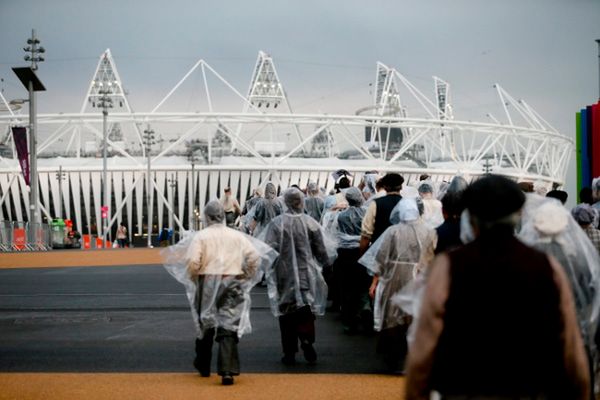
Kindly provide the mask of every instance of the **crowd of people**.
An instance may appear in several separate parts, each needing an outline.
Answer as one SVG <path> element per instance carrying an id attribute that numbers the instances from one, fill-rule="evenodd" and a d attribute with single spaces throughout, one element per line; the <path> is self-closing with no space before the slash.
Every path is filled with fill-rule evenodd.
<path id="1" fill-rule="evenodd" d="M 580 193 L 580 203 L 570 211 L 565 207 L 567 193 L 556 189 L 546 193 L 543 186 L 489 174 L 470 183 L 459 175 L 450 182 L 433 182 L 427 174 L 406 185 L 401 174 L 369 171 L 353 187 L 350 172 L 336 171 L 336 188 L 328 193 L 315 182 L 283 189 L 271 181 L 257 187 L 241 209 L 228 187 L 222 199 L 208 202 L 203 213 L 205 228 L 163 251 L 166 269 L 185 286 L 197 329 L 195 366 L 202 376 L 209 376 L 213 338 L 219 343 L 218 373 L 228 385 L 239 372 L 237 341 L 250 330 L 250 289 L 261 281 L 266 285 L 272 313 L 279 320 L 283 364 L 294 365 L 299 347 L 309 365 L 317 362 L 315 316 L 339 311 L 343 334 L 375 335 L 383 366 L 389 373 L 406 375 L 406 398 L 427 399 L 434 390 L 445 399 L 489 398 L 590 399 L 597 390 L 600 296 L 600 177 Z"/>

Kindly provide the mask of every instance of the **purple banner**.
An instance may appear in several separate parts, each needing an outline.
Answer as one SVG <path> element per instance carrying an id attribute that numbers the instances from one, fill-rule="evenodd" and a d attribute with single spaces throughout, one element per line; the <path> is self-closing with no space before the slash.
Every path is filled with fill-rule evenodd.
<path id="1" fill-rule="evenodd" d="M 24 177 L 25 182 L 29 187 L 30 183 L 30 173 L 29 156 L 27 142 L 27 132 L 25 127 L 13 127 L 12 130 L 13 134 L 13 138 L 19 161 Z"/>

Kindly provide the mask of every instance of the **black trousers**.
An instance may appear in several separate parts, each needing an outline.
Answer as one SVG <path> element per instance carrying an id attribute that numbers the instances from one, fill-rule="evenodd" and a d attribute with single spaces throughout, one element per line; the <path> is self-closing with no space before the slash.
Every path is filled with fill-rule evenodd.
<path id="1" fill-rule="evenodd" d="M 215 336 L 215 329 L 211 328 L 206 331 L 202 339 L 196 339 L 196 357 L 194 364 L 201 374 L 209 375 L 211 364 L 213 339 L 219 343 L 219 347 L 217 365 L 217 373 L 222 376 L 226 374 L 233 375 L 239 375 L 240 371 L 239 360 L 239 356 L 237 346 L 238 340 L 237 333 L 221 328 L 216 328 L 216 339 Z"/>
<path id="2" fill-rule="evenodd" d="M 280 315 L 279 321 L 283 351 L 285 355 L 294 355 L 298 350 L 298 341 L 302 342 L 315 343 L 315 317 L 309 306 L 305 306 L 295 311 L 281 316 Z"/>
<path id="3" fill-rule="evenodd" d="M 379 332 L 377 343 L 377 353 L 383 355 L 383 359 L 388 369 L 393 372 L 403 369 L 404 364 L 408 349 L 406 337 L 408 325 L 399 325 L 392 328 L 384 329 Z"/>
<path id="4" fill-rule="evenodd" d="M 369 289 L 372 279 L 368 274 L 365 268 L 357 262 L 360 257 L 360 251 L 358 248 L 348 249 L 339 248 L 338 251 L 338 257 L 336 261 L 336 275 L 341 286 L 341 311 L 342 323 L 346 328 L 355 329 L 362 321 L 363 327 L 372 329 L 373 322 L 369 294 Z"/>

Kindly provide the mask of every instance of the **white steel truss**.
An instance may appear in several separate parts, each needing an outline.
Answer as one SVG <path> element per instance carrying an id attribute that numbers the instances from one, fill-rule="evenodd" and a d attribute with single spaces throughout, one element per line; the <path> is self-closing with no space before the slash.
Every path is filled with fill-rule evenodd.
<path id="1" fill-rule="evenodd" d="M 181 127 L 177 138 L 153 156 L 133 148 L 108 141 L 114 152 L 109 163 L 109 187 L 115 203 L 111 224 L 124 220 L 142 232 L 145 188 L 148 178 L 156 199 L 152 204 L 162 229 L 164 209 L 168 210 L 167 216 L 183 231 L 192 211 L 202 208 L 206 201 L 217 197 L 224 186 L 231 186 L 242 204 L 253 188 L 269 178 L 285 186 L 314 181 L 325 187 L 333 186 L 327 171 L 340 167 L 356 173 L 357 180 L 365 170 L 392 171 L 403 173 L 408 180 L 425 172 L 440 180 L 460 174 L 471 178 L 490 171 L 522 180 L 540 181 L 549 186 L 563 184 L 573 146 L 572 140 L 558 132 L 527 103 L 514 98 L 499 85 L 494 85 L 507 120 L 503 123 L 490 114 L 491 122 L 473 122 L 455 119 L 451 108 L 449 83 L 434 77 L 435 97 L 432 101 L 398 71 L 381 63 L 377 63 L 373 104 L 356 115 L 305 114 L 293 113 L 271 57 L 263 52 L 259 53 L 247 95 L 243 95 L 204 60 L 199 60 L 151 111 L 133 113 L 109 49 L 100 58 L 93 80 L 111 81 L 116 87 L 114 93 L 124 105 L 108 115 L 109 123 L 135 127 L 148 125 Z M 60 137 L 70 135 L 70 147 L 79 149 L 63 166 L 68 181 L 63 186 L 65 210 L 75 218 L 77 228 L 83 231 L 95 220 L 100 221 L 101 163 L 99 158 L 82 157 L 81 151 L 83 134 L 101 138 L 102 113 L 86 108 L 98 94 L 97 87 L 92 81 L 79 113 L 38 114 L 38 125 L 51 133 L 39 147 L 40 165 L 40 201 L 47 213 L 55 208 L 57 166 L 43 157 Z M 0 164 L 0 218 L 23 219 L 27 197 L 16 160 L 2 157 Z M 201 74 L 207 110 L 195 112 L 162 112 L 163 106 L 194 72 Z M 195 165 L 194 175 L 190 164 L 178 149 L 192 139 L 205 140 L 208 146 L 208 162 Z M 284 149 L 265 153 L 256 149 L 253 140 L 262 135 L 274 141 L 291 128 L 295 131 L 297 140 Z M 229 112 L 216 109 L 212 84 L 215 80 L 243 105 L 242 112 Z M 230 140 L 237 153 L 218 164 L 214 162 L 213 134 L 215 130 Z M 10 112 L 0 115 L 0 131 L 27 122 L 27 115 Z M 304 153 L 304 148 L 330 146 L 324 158 L 311 158 Z M 175 173 L 177 185 L 173 193 L 165 182 Z M 145 173 L 147 157 L 151 157 L 152 173 L 150 177 Z M 401 139 L 392 144 L 393 132 Z M 409 108 L 409 99 L 417 108 Z M 189 195 L 193 187 L 198 195 Z M 4 98 L 0 103 L 9 106 Z"/>

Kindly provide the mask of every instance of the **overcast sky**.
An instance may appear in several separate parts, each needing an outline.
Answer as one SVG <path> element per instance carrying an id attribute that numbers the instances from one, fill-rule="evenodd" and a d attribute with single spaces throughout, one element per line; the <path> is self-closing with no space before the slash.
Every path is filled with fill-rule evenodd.
<path id="1" fill-rule="evenodd" d="M 48 53 L 38 72 L 48 90 L 39 96 L 39 112 L 78 112 L 100 55 L 106 48 L 110 48 L 135 111 L 150 111 L 199 58 L 203 58 L 241 92 L 246 92 L 258 50 L 264 50 L 272 55 L 293 107 L 299 112 L 353 113 L 372 101 L 369 85 L 374 79 L 376 61 L 395 67 L 426 94 L 433 97 L 432 74 L 451 82 L 455 118 L 483 121 L 488 110 L 500 117 L 501 111 L 492 84 L 498 82 L 516 98 L 523 98 L 562 133 L 574 137 L 574 112 L 598 99 L 598 54 L 595 39 L 600 38 L 600 0 L 555 0 L 351 1 L 202 1 L 52 0 L 0 0 L 0 68 L 1 88 L 7 98 L 25 97 L 25 92 L 9 68 L 24 64 L 22 48 L 34 27 Z M 199 107 L 191 92 L 200 87 L 198 81 L 191 80 L 188 91 L 183 90 L 176 107 L 187 112 Z M 222 111 L 238 111 L 241 104 L 221 105 Z"/>

